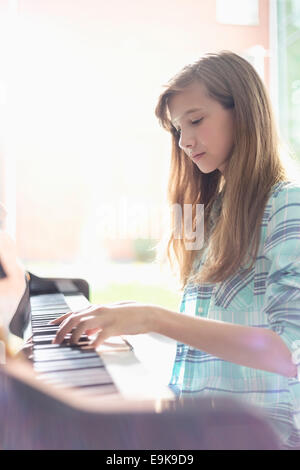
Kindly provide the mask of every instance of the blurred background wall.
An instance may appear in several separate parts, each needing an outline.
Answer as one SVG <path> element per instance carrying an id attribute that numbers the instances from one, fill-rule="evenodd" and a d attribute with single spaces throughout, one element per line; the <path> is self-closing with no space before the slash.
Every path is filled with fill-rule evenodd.
<path id="1" fill-rule="evenodd" d="M 20 256 L 26 267 L 41 275 L 64 275 L 85 277 L 92 285 L 95 299 L 114 300 L 128 298 L 156 301 L 175 308 L 179 298 L 176 292 L 176 283 L 153 264 L 154 247 L 167 225 L 166 189 L 170 155 L 170 137 L 158 124 L 154 115 L 155 105 L 164 85 L 183 66 L 199 58 L 202 54 L 227 49 L 242 55 L 254 65 L 270 92 L 281 136 L 300 160 L 300 0 L 127 0 L 0 0 L 0 198 L 7 206 L 9 213 L 8 224 L 10 232 L 15 235 Z"/>

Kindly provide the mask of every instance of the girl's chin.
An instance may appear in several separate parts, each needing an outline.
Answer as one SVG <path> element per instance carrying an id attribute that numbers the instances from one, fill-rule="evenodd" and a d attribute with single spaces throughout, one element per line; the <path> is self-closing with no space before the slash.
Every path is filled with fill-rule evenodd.
<path id="1" fill-rule="evenodd" d="M 198 164 L 197 165 L 197 166 L 202 173 L 207 174 L 214 172 L 217 168 L 215 167 L 209 167 L 211 168 L 204 167 Z"/>

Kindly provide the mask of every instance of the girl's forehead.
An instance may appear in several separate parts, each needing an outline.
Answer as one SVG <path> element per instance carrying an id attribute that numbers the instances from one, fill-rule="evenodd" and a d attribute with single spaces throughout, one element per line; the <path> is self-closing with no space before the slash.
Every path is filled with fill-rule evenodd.
<path id="1" fill-rule="evenodd" d="M 201 83 L 194 83 L 180 91 L 170 95 L 167 102 L 170 113 L 173 109 L 178 107 L 194 105 L 198 107 L 204 107 L 208 104 L 211 99 L 209 98 L 205 88 Z"/>
<path id="2" fill-rule="evenodd" d="M 181 119 L 182 117 L 197 111 L 205 111 L 209 107 L 211 99 L 208 97 L 203 88 L 199 83 L 198 86 L 190 87 L 185 89 L 170 96 L 169 97 L 167 103 L 167 114 L 169 118 L 173 123 Z"/>

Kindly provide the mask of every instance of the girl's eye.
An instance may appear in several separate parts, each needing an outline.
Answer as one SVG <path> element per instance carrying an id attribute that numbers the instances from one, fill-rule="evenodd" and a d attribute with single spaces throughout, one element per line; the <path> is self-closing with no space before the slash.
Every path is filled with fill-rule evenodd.
<path id="1" fill-rule="evenodd" d="M 199 119 L 191 122 L 192 125 L 195 125 L 199 123 L 204 119 L 202 118 Z M 176 129 L 178 128 L 175 128 L 176 133 L 179 135 L 181 134 L 181 130 L 180 128 Z"/>
<path id="2" fill-rule="evenodd" d="M 199 119 L 195 121 L 192 121 L 192 124 L 198 124 L 199 123 L 204 119 L 202 118 Z"/>

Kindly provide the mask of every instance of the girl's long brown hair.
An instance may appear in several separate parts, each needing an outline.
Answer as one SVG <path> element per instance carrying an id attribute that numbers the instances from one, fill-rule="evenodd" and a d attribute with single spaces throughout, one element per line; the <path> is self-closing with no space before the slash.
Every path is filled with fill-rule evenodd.
<path id="1" fill-rule="evenodd" d="M 175 204 L 193 204 L 193 227 L 196 227 L 195 204 L 204 204 L 204 220 L 205 240 L 209 240 L 206 260 L 200 271 L 194 275 L 193 281 L 211 283 L 223 281 L 235 273 L 242 267 L 246 272 L 253 266 L 258 251 L 260 239 L 261 221 L 265 205 L 272 186 L 277 183 L 288 179 L 279 155 L 279 140 L 270 102 L 265 86 L 253 66 L 240 56 L 230 51 L 224 51 L 217 53 L 209 53 L 196 62 L 185 67 L 168 82 L 166 90 L 160 95 L 155 113 L 161 125 L 172 134 L 172 151 L 168 190 L 168 201 L 171 207 Z M 234 114 L 234 123 L 233 149 L 223 176 L 218 169 L 208 174 L 203 174 L 179 146 L 179 135 L 171 123 L 168 108 L 168 98 L 173 95 L 179 93 L 196 81 L 205 86 L 208 96 L 217 101 L 226 109 L 233 108 Z M 167 245 L 167 254 L 172 266 L 175 259 L 179 265 L 181 286 L 184 287 L 191 275 L 194 261 L 199 251 L 185 249 L 185 234 L 179 240 L 175 235 L 175 219 L 173 218 L 170 234 Z M 213 231 L 208 238 L 208 223 L 212 206 L 221 189 L 223 189 L 222 210 Z"/>

